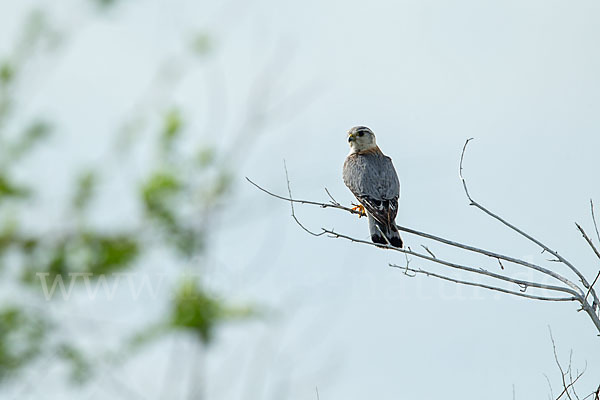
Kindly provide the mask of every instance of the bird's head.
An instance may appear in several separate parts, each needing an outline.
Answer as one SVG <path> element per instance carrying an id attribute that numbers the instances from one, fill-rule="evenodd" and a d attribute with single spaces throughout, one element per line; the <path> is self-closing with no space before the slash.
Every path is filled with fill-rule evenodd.
<path id="1" fill-rule="evenodd" d="M 373 149 L 377 147 L 374 133 L 368 127 L 362 126 L 357 126 L 352 128 L 348 132 L 348 141 L 350 145 L 352 154 L 354 153 Z"/>

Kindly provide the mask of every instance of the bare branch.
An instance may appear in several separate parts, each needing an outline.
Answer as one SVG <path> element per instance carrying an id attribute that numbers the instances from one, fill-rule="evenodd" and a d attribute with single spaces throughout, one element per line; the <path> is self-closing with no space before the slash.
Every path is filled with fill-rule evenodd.
<path id="1" fill-rule="evenodd" d="M 585 303 L 588 296 L 593 287 L 596 283 L 600 277 L 600 271 L 599 271 L 587 292 L 584 298 L 584 303 Z"/>
<path id="2" fill-rule="evenodd" d="M 387 244 L 377 244 L 338 233 L 332 230 L 324 229 L 319 233 L 311 231 L 301 224 L 295 214 L 294 203 L 313 205 L 323 208 L 332 208 L 342 210 L 361 217 L 362 213 L 359 209 L 346 207 L 338 203 L 326 187 L 325 190 L 330 200 L 328 203 L 297 199 L 293 198 L 287 168 L 285 168 L 288 191 L 288 197 L 282 196 L 265 189 L 246 177 L 249 182 L 260 190 L 278 199 L 290 202 L 294 220 L 302 229 L 314 236 L 328 235 L 335 238 L 342 238 L 359 243 L 404 253 L 407 261 L 406 267 L 402 268 L 406 275 L 412 276 L 418 273 L 422 273 L 463 284 L 482 287 L 524 297 L 553 301 L 578 301 L 581 305 L 581 310 L 586 311 L 596 328 L 600 333 L 600 317 L 597 313 L 599 302 L 593 285 L 600 279 L 600 272 L 591 286 L 578 269 L 566 259 L 535 238 L 508 222 L 498 215 L 487 209 L 472 198 L 463 174 L 463 164 L 466 150 L 471 138 L 465 142 L 462 150 L 459 167 L 459 176 L 469 203 L 541 248 L 543 253 L 547 252 L 555 258 L 548 261 L 561 263 L 568 267 L 581 281 L 583 288 L 566 277 L 545 267 L 516 258 L 446 239 L 438 236 L 397 225 L 398 230 L 471 252 L 477 253 L 497 260 L 503 272 L 505 268 L 503 261 L 529 268 L 559 281 L 566 286 L 549 285 L 537 282 L 524 281 L 500 274 L 491 272 L 483 268 L 475 268 L 437 258 L 426 245 L 421 245 L 427 254 L 416 253 L 409 247 L 405 249 L 399 249 Z M 489 284 L 458 280 L 447 276 L 426 271 L 409 268 L 408 254 L 418 258 L 441 265 L 466 272 L 480 275 L 495 280 L 517 285 L 519 290 L 506 289 Z M 533 294 L 525 293 L 529 287 L 554 292 L 567 293 L 570 297 L 553 297 L 542 294 Z M 591 241 L 585 232 L 578 226 L 589 244 Z M 591 304 L 586 299 L 591 295 L 592 299 Z M 598 249 L 591 243 L 592 247 L 596 253 Z M 593 202 L 592 207 L 592 218 L 594 218 Z M 594 223 L 597 229 L 595 218 Z"/>
<path id="3" fill-rule="evenodd" d="M 397 225 L 397 228 L 402 231 L 439 242 L 448 245 L 484 255 L 493 258 L 524 266 L 524 267 L 532 269 L 544 274 L 552 277 L 562 282 L 576 291 L 583 295 L 583 293 L 577 285 L 566 278 L 550 270 L 532 263 L 527 262 L 519 259 L 490 251 L 472 246 L 453 241 L 430 234 L 405 227 Z"/>
<path id="4" fill-rule="evenodd" d="M 391 250 L 414 256 L 426 260 L 452 268 L 490 277 L 499 280 L 516 284 L 522 288 L 524 286 L 567 293 L 573 296 L 570 299 L 581 301 L 582 298 L 579 293 L 569 288 L 543 284 L 535 282 L 521 280 L 494 273 L 486 270 L 465 266 L 429 256 L 409 250 L 399 248 L 388 245 L 376 244 L 372 242 L 355 238 L 327 229 L 322 229 L 332 237 L 345 239 L 354 242 Z"/>
<path id="5" fill-rule="evenodd" d="M 596 256 L 600 259 L 600 253 L 586 233 L 582 227 L 577 223 L 575 223 L 576 226 L 580 232 L 583 236 L 586 241 L 592 249 Z M 590 287 L 593 286 L 592 284 Z"/>
<path id="6" fill-rule="evenodd" d="M 578 276 L 585 289 L 590 289 L 591 286 L 581 272 L 576 267 L 563 257 L 537 239 L 523 231 L 496 214 L 492 212 L 474 200 L 469 193 L 465 178 L 462 173 L 463 169 L 464 154 L 465 154 L 467 146 L 471 139 L 468 139 L 464 144 L 460 160 L 459 169 L 459 176 L 462 182 L 465 193 L 470 202 L 470 205 L 474 206 L 482 211 L 486 214 L 495 219 L 535 244 L 547 252 L 551 254 Z M 591 307 L 587 302 L 582 302 L 582 307 L 590 317 L 594 323 L 598 331 L 600 331 L 600 319 L 596 313 L 599 302 L 598 298 L 593 288 L 589 292 L 591 293 L 593 300 Z"/>
<path id="7" fill-rule="evenodd" d="M 467 281 L 461 280 L 419 268 L 417 269 L 395 265 L 396 264 L 389 264 L 390 267 L 397 268 L 417 274 L 423 274 L 427 276 L 433 277 L 447 281 L 463 285 L 479 287 L 491 290 L 526 298 L 547 301 L 577 301 L 577 297 L 553 297 L 539 296 L 526 294 L 520 291 L 514 291 L 494 286 L 471 281 Z"/>
<path id="8" fill-rule="evenodd" d="M 336 204 L 331 204 L 305 200 L 294 199 L 290 197 L 286 197 L 278 195 L 267 190 L 257 184 L 247 177 L 246 176 L 246 180 L 260 190 L 276 198 L 294 203 L 314 205 L 318 206 L 322 208 L 334 208 L 343 210 L 353 214 L 362 215 L 362 213 L 354 209 L 343 206 Z"/>
<path id="9" fill-rule="evenodd" d="M 474 206 L 519 234 L 537 245 L 547 252 L 553 255 L 558 260 L 570 268 L 579 278 L 587 290 L 590 286 L 580 271 L 576 268 L 567 260 L 556 252 L 532 236 L 528 234 L 489 210 L 477 202 L 470 196 L 465 179 L 462 173 L 464 156 L 468 144 L 471 139 L 468 139 L 465 143 L 461 156 L 459 171 L 460 178 L 463 184 L 466 195 L 470 202 L 470 205 Z M 594 292 L 592 291 L 595 300 L 597 300 Z"/>
<path id="10" fill-rule="evenodd" d="M 398 225 L 397 226 L 398 229 L 404 232 L 412 234 L 448 245 L 484 255 L 493 258 L 524 266 L 524 267 L 532 269 L 556 279 L 570 287 L 576 293 L 583 297 L 583 291 L 577 285 L 566 278 L 546 268 L 512 257 L 450 240 L 434 235 Z M 350 208 L 335 204 L 295 199 L 291 197 L 285 197 L 274 193 L 260 186 L 246 177 L 249 182 L 260 190 L 275 198 L 295 203 L 313 205 L 323 208 L 334 208 L 349 212 L 358 215 L 362 215 L 360 212 Z M 361 241 L 372 245 L 372 242 Z M 392 250 L 397 249 L 392 247 Z M 315 234 L 313 231 L 311 234 Z M 334 236 L 338 234 L 334 233 Z"/>

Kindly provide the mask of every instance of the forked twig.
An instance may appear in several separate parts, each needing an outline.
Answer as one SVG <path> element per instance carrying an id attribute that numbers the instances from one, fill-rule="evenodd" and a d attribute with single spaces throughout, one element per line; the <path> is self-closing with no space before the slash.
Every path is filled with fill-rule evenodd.
<path id="1" fill-rule="evenodd" d="M 291 211 L 291 215 L 294 220 L 303 230 L 312 235 L 317 237 L 322 235 L 326 232 L 317 233 L 313 232 L 304 226 L 298 219 L 295 214 L 294 206 L 294 202 L 290 201 Z M 287 186 L 290 200 L 293 197 L 292 195 L 290 182 L 288 173 L 287 166 L 284 159 L 284 167 L 286 178 Z"/>
<path id="2" fill-rule="evenodd" d="M 555 342 L 553 337 L 551 328 L 548 327 L 553 350 L 554 359 L 557 366 L 561 374 L 561 378 L 563 389 L 560 394 L 556 398 L 556 400 L 561 399 L 563 395 L 566 395 L 568 399 L 573 400 L 569 391 L 570 389 L 578 400 L 579 398 L 575 390 L 575 383 L 582 377 L 585 372 L 587 368 L 587 363 L 583 370 L 577 373 L 575 379 L 573 379 L 572 374 L 572 350 L 570 353 L 569 360 L 569 364 L 567 370 L 565 371 L 562 366 L 558 358 Z M 567 383 L 567 376 L 569 377 L 569 381 Z"/>
<path id="3" fill-rule="evenodd" d="M 331 204 L 338 206 L 340 206 L 340 203 L 335 200 L 335 199 L 331 194 L 327 188 L 326 187 L 324 188 L 327 194 L 331 200 Z"/>
<path id="4" fill-rule="evenodd" d="M 426 246 L 425 245 L 421 245 L 422 248 L 428 252 L 426 253 L 429 253 L 433 258 L 437 258 L 433 252 Z"/>

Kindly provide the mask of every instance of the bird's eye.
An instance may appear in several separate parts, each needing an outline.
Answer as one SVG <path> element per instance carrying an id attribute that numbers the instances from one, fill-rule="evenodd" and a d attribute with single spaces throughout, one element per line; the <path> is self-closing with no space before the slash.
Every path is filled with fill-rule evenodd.
<path id="1" fill-rule="evenodd" d="M 358 134 L 359 138 L 360 137 L 364 136 L 364 132 L 362 131 L 361 130 Z"/>

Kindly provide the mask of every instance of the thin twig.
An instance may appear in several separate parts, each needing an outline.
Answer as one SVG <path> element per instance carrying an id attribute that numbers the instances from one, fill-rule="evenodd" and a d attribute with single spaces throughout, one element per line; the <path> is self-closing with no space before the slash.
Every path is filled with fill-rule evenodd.
<path id="1" fill-rule="evenodd" d="M 594 206 L 593 201 L 591 198 L 590 201 L 591 215 L 595 230 L 599 244 L 600 242 L 600 234 L 598 228 L 597 222 L 594 213 Z"/>
<path id="2" fill-rule="evenodd" d="M 558 357 L 555 343 L 550 326 L 548 326 L 550 336 L 553 349 L 554 358 L 557 365 L 561 374 L 561 378 L 563 386 L 563 390 L 555 400 L 559 400 L 564 394 L 571 400 L 573 400 L 569 392 L 569 388 L 573 390 L 574 385 L 581 377 L 584 373 L 587 367 L 587 365 L 582 372 L 578 374 L 574 380 L 571 377 L 571 372 L 572 366 L 571 362 L 572 358 L 572 350 L 569 358 L 569 366 L 567 372 L 564 371 L 562 366 L 559 361 Z M 568 374 L 570 377 L 570 381 L 568 385 L 565 379 Z"/>
<path id="3" fill-rule="evenodd" d="M 594 396 L 594 399 L 592 400 L 599 400 L 598 393 L 600 393 L 600 387 L 599 385 L 597 392 L 596 390 L 592 392 L 582 399 L 582 400 L 586 400 L 591 397 Z"/>
<path id="4" fill-rule="evenodd" d="M 469 193 L 465 178 L 462 173 L 464 157 L 468 143 L 473 139 L 468 139 L 464 144 L 460 160 L 459 169 L 459 176 L 462 182 L 465 193 L 470 202 L 470 205 L 474 206 L 519 234 L 537 245 L 544 250 L 551 254 L 557 259 L 559 260 L 578 276 L 585 289 L 589 289 L 591 286 L 581 272 L 576 267 L 563 257 L 553 250 L 532 236 L 528 234 L 489 210 L 474 200 Z M 594 289 L 589 290 L 593 298 L 592 307 L 586 302 L 582 302 L 582 309 L 585 310 L 592 320 L 597 330 L 600 331 L 600 319 L 596 313 L 596 309 L 599 303 L 599 301 Z"/>
<path id="5" fill-rule="evenodd" d="M 340 203 L 335 200 L 335 199 L 331 194 L 327 188 L 326 186 L 325 188 L 324 188 L 327 194 L 331 200 L 331 202 L 333 205 L 340 206 Z"/>
<path id="6" fill-rule="evenodd" d="M 577 223 L 575 223 L 577 228 L 583 236 L 586 241 L 592 249 L 596 256 L 600 259 L 600 252 L 595 246 L 591 239 L 588 236 L 582 227 Z"/>
<path id="7" fill-rule="evenodd" d="M 479 287 L 508 294 L 510 294 L 521 297 L 525 297 L 531 299 L 547 301 L 577 301 L 577 297 L 551 297 L 532 295 L 526 294 L 520 291 L 514 291 L 490 285 L 469 281 L 460 280 L 444 275 L 443 275 L 419 268 L 419 269 L 410 268 L 392 264 L 388 266 L 412 272 L 415 274 L 422 274 L 444 280 L 463 285 Z"/>
<path id="8" fill-rule="evenodd" d="M 405 258 L 406 262 L 405 267 L 403 272 L 405 276 L 411 277 L 411 278 L 416 276 L 418 274 L 409 274 L 409 266 L 411 261 L 408 256 L 408 254 L 404 253 Z M 410 246 L 409 249 L 410 251 Z"/>
<path id="9" fill-rule="evenodd" d="M 320 236 L 324 234 L 324 232 L 318 233 L 313 232 L 304 226 L 298 219 L 295 214 L 294 205 L 294 201 L 290 201 L 290 202 L 292 217 L 299 226 L 305 231 L 310 234 L 314 236 Z M 289 197 L 291 200 L 292 196 L 291 187 L 286 164 L 285 159 L 284 161 L 284 167 Z"/>
<path id="10" fill-rule="evenodd" d="M 528 286 L 553 291 L 557 291 L 571 294 L 576 299 L 581 301 L 580 295 L 572 289 L 563 287 L 544 284 L 517 279 L 494 273 L 483 269 L 479 269 L 458 264 L 429 256 L 409 250 L 375 243 L 355 238 L 330 230 L 323 228 L 323 231 L 327 233 L 332 237 L 341 238 L 354 242 L 379 247 L 385 248 L 420 258 L 429 261 L 456 269 L 487 276 L 495 279 L 513 283 L 521 286 Z"/>
<path id="11" fill-rule="evenodd" d="M 554 291 L 558 291 L 572 295 L 572 299 L 581 303 L 581 309 L 586 311 L 596 328 L 600 333 L 600 317 L 596 312 L 599 302 L 592 284 L 590 285 L 580 271 L 558 253 L 489 210 L 474 200 L 470 195 L 466 181 L 463 175 L 463 163 L 467 146 L 471 139 L 467 139 L 462 150 L 459 167 L 459 174 L 465 193 L 471 204 L 540 247 L 542 252 L 547 252 L 554 256 L 556 261 L 564 264 L 576 274 L 583 285 L 584 289 L 564 276 L 544 267 L 512 257 L 467 245 L 405 227 L 397 226 L 399 230 L 462 249 L 497 259 L 502 269 L 505 269 L 502 260 L 529 268 L 556 279 L 568 287 L 547 285 L 534 282 L 526 282 L 490 272 L 482 268 L 478 269 L 437 259 L 425 246 L 426 250 L 432 257 L 414 252 L 410 250 L 394 248 L 388 243 L 387 245 L 377 244 L 357 239 L 326 229 L 319 233 L 312 232 L 302 225 L 295 215 L 293 203 L 314 205 L 324 208 L 336 208 L 357 215 L 363 215 L 359 210 L 343 206 L 334 199 L 327 189 L 325 190 L 332 202 L 326 203 L 304 200 L 294 199 L 291 192 L 288 174 L 286 169 L 286 175 L 289 197 L 281 196 L 264 189 L 250 179 L 246 178 L 249 182 L 260 190 L 276 198 L 290 202 L 292 206 L 292 215 L 297 224 L 313 236 L 320 236 L 326 233 L 333 237 L 342 238 L 369 245 L 401 252 L 406 255 L 410 254 L 428 261 L 473 273 L 484 275 L 495 279 L 513 283 L 519 285 L 521 295 L 530 287 Z M 593 300 L 591 306 L 586 299 L 590 293 Z M 404 273 L 409 272 L 408 265 Z M 583 296 L 586 288 L 588 293 Z"/>
<path id="12" fill-rule="evenodd" d="M 545 373 L 543 374 L 546 379 L 547 382 L 550 390 L 550 400 L 553 400 L 554 398 L 553 390 L 550 379 L 548 377 Z"/>
<path id="13" fill-rule="evenodd" d="M 246 176 L 246 180 L 260 190 L 276 198 L 294 203 L 314 205 L 318 206 L 322 208 L 334 208 L 343 210 L 349 212 L 353 214 L 362 215 L 360 211 L 355 210 L 351 208 L 345 207 L 341 205 L 331 204 L 305 200 L 294 199 L 290 197 L 286 197 L 278 195 L 267 190 L 257 184 L 247 177 Z"/>
<path id="14" fill-rule="evenodd" d="M 439 242 L 448 245 L 484 255 L 493 258 L 524 266 L 524 267 L 535 270 L 544 274 L 552 277 L 562 282 L 576 291 L 583 293 L 577 285 L 566 278 L 550 270 L 532 263 L 512 257 L 490 251 L 450 240 L 437 236 L 405 227 L 397 225 L 399 230 Z"/>
<path id="15" fill-rule="evenodd" d="M 433 258 L 437 258 L 433 252 L 426 246 L 425 245 L 421 245 L 421 247 L 423 247 Z"/>
<path id="16" fill-rule="evenodd" d="M 466 141 L 463 147 L 459 168 L 459 176 L 462 182 L 465 193 L 470 202 L 470 205 L 474 206 L 493 218 L 497 220 L 503 224 L 521 235 L 534 243 L 552 255 L 558 260 L 567 266 L 579 277 L 585 288 L 589 288 L 590 285 L 580 271 L 576 268 L 567 260 L 556 252 L 532 236 L 528 234 L 489 210 L 474 200 L 469 193 L 466 182 L 466 180 L 462 174 L 464 157 L 468 143 L 472 138 Z M 595 293 L 592 292 L 595 299 L 596 299 Z"/>
<path id="17" fill-rule="evenodd" d="M 408 233 L 412 234 L 448 245 L 484 255 L 488 257 L 516 264 L 532 269 L 549 276 L 563 283 L 579 294 L 583 299 L 583 291 L 577 285 L 561 275 L 554 272 L 548 269 L 529 262 L 505 255 L 476 247 L 457 242 L 434 235 L 403 226 L 396 225 L 399 230 Z M 282 200 L 300 204 L 305 204 L 318 206 L 321 208 L 334 208 L 349 212 L 356 215 L 362 215 L 361 212 L 341 205 L 296 199 L 279 195 L 272 192 L 262 187 L 246 177 L 247 180 L 258 189 L 271 196 Z M 364 242 L 371 244 L 370 242 Z"/>
<path id="18" fill-rule="evenodd" d="M 586 300 L 589 294 L 592 289 L 592 288 L 596 283 L 600 277 L 600 271 L 599 271 L 587 292 L 584 298 L 584 302 L 586 302 Z"/>
<path id="19" fill-rule="evenodd" d="M 573 350 L 571 350 L 569 360 L 569 373 L 570 387 L 573 393 L 577 400 L 581 400 L 578 394 L 577 395 L 575 384 L 587 369 L 587 361 L 581 373 L 580 374 L 578 370 L 575 379 L 573 379 L 572 374 L 572 358 Z"/>

